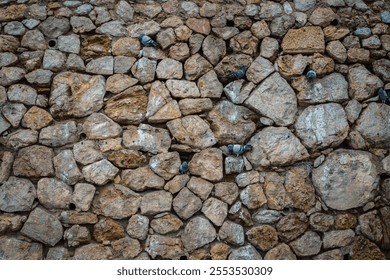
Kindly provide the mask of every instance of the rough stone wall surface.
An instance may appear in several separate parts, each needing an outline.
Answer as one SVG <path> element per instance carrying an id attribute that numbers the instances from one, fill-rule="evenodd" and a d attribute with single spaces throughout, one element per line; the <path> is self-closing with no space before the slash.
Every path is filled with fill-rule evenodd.
<path id="1" fill-rule="evenodd" d="M 377 88 L 390 89 L 390 1 L 302 0 L 261 1 L 257 0 L 127 1 L 123 0 L 55 1 L 1 0 L 0 8 L 0 259 L 390 259 L 390 102 L 379 98 Z M 157 47 L 150 44 L 142 34 L 157 42 Z M 308 69 L 315 71 L 316 77 L 307 77 Z"/>

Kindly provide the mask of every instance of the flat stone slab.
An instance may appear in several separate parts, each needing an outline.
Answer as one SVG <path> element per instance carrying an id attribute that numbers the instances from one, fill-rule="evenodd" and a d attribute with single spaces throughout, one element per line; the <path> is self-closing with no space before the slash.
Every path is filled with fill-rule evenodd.
<path id="1" fill-rule="evenodd" d="M 284 53 L 289 54 L 297 54 L 301 53 L 302 54 L 323 53 L 325 50 L 325 43 L 324 34 L 321 27 L 315 26 L 307 26 L 297 29 L 290 29 L 284 37 L 281 45 Z"/>

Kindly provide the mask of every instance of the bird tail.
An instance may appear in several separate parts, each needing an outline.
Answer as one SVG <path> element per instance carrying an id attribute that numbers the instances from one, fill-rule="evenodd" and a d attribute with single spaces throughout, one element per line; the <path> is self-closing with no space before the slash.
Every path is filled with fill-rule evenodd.
<path id="1" fill-rule="evenodd" d="M 244 146 L 244 150 L 247 151 L 251 151 L 253 147 L 252 145 L 248 144 Z"/>

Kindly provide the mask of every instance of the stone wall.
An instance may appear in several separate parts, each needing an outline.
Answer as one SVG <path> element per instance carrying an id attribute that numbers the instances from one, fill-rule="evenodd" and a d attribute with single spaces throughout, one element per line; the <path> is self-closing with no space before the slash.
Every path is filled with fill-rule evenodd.
<path id="1" fill-rule="evenodd" d="M 258 0 L 128 1 L 119 0 L 61 1 L 0 0 L 0 140 L 0 259 L 372 259 L 390 259 L 390 105 L 378 100 L 377 88 L 390 88 L 390 1 L 318 0 L 262 1 Z M 158 42 L 158 48 L 141 45 L 138 37 L 142 32 Z M 236 155 L 227 147 L 231 144 L 249 144 L 246 152 Z M 183 161 L 189 162 L 189 170 L 178 171 Z M 308 69 L 314 70 L 317 76 L 311 79 L 306 76 Z"/>

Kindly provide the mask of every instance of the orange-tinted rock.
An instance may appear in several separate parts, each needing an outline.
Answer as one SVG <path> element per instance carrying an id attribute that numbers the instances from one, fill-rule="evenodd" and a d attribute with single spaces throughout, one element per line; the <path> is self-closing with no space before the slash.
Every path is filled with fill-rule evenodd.
<path id="1" fill-rule="evenodd" d="M 318 52 L 323 53 L 325 50 L 325 45 L 324 34 L 321 27 L 308 26 L 297 29 L 290 29 L 284 37 L 281 45 L 284 53 L 291 54 L 296 54 L 300 53 L 305 54 L 317 53 Z"/>

